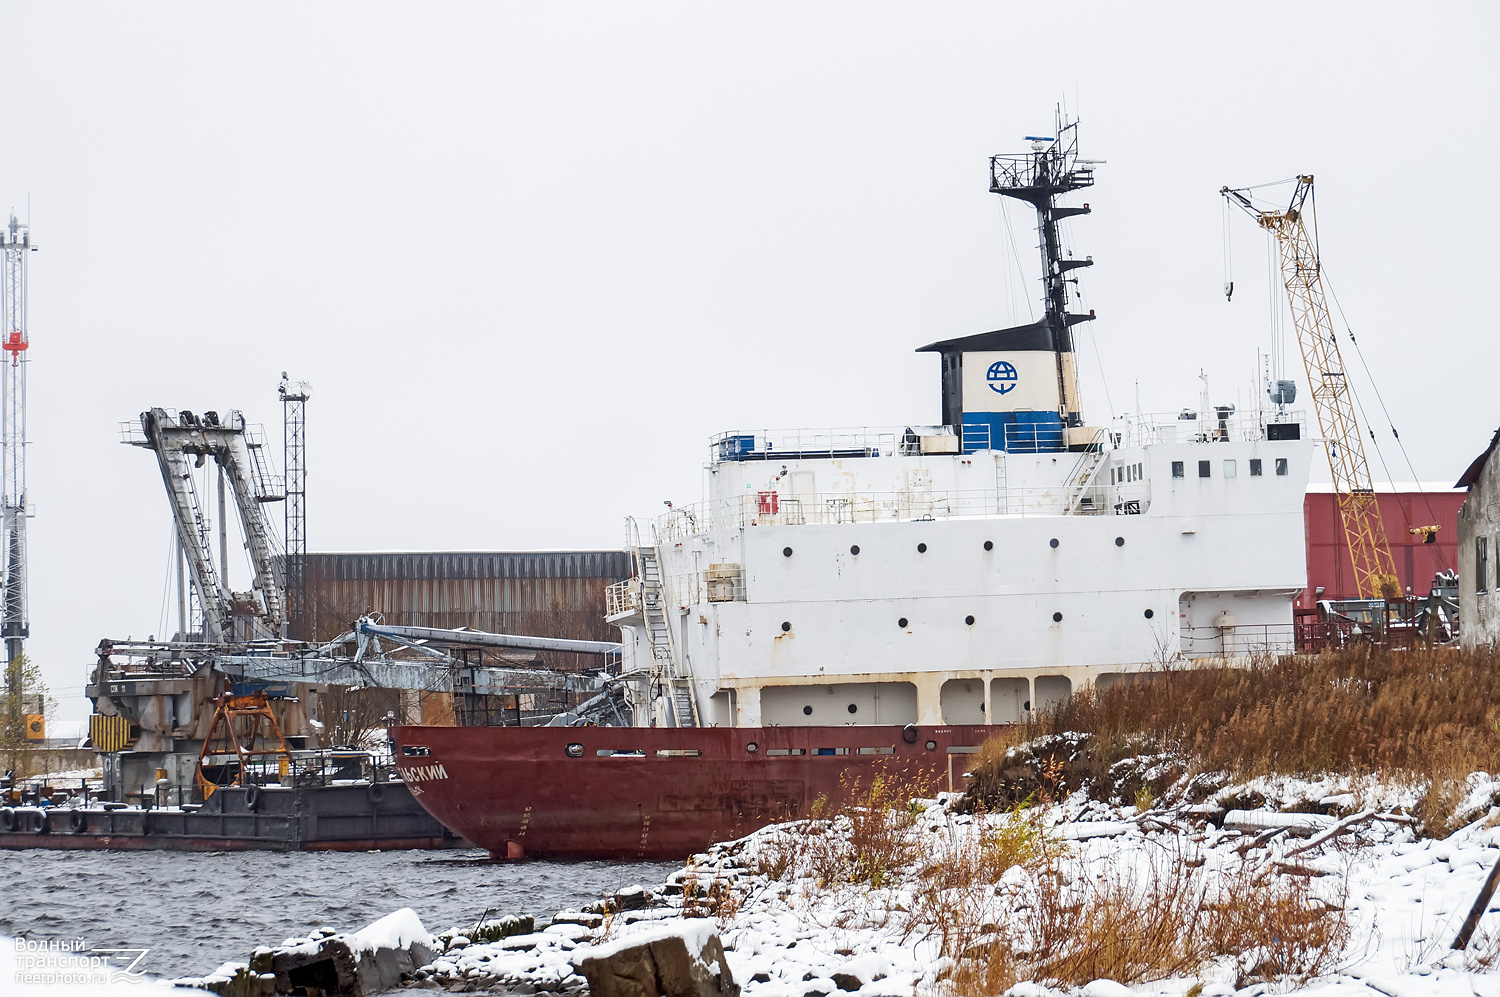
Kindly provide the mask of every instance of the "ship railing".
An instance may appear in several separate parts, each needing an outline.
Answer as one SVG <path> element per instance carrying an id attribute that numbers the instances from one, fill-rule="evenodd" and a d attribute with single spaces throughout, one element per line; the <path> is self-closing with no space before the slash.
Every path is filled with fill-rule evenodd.
<path id="1" fill-rule="evenodd" d="M 1048 422 L 1046 423 L 1007 423 L 1004 427 L 1004 449 L 1009 453 L 1057 453 L 1066 450 L 1066 431 L 1061 422 Z"/>
<path id="2" fill-rule="evenodd" d="M 641 606 L 640 595 L 640 584 L 638 579 L 632 578 L 610 584 L 605 588 L 606 617 L 615 617 L 639 611 Z"/>
<path id="3" fill-rule="evenodd" d="M 383 764 L 368 749 L 294 749 L 283 755 L 276 754 L 256 756 L 239 766 L 234 752 L 227 753 L 223 758 L 239 770 L 240 784 L 261 786 L 270 785 L 313 787 L 320 786 L 357 785 L 365 783 L 389 781 L 394 767 L 387 758 Z"/>
<path id="4" fill-rule="evenodd" d="M 1179 413 L 1149 413 L 1127 416 L 1116 421 L 1114 431 L 1120 446 L 1142 446 L 1172 443 L 1252 442 L 1267 440 L 1270 431 L 1266 427 L 1281 424 L 1301 424 L 1300 437 L 1306 439 L 1316 435 L 1309 426 L 1305 410 L 1280 413 L 1251 411 L 1231 414 L 1222 420 L 1211 409 L 1207 414 L 1186 410 Z"/>
<path id="5" fill-rule="evenodd" d="M 1149 507 L 1150 493 L 1144 482 L 1118 486 L 1095 481 L 1081 497 L 1072 495 L 1065 482 L 1051 487 L 971 490 L 909 490 L 888 492 L 783 493 L 778 490 L 748 491 L 743 495 L 676 507 L 658 519 L 657 532 L 665 544 L 708 532 L 759 527 L 916 521 L 976 517 L 1066 515 L 1075 497 L 1074 511 L 1136 515 Z"/>
<path id="6" fill-rule="evenodd" d="M 1226 658 L 1288 654 L 1297 650 L 1299 645 L 1296 623 L 1280 624 L 1254 624 L 1218 626 L 1183 627 L 1180 634 L 1181 654 L 1186 659 Z"/>
<path id="7" fill-rule="evenodd" d="M 711 462 L 738 461 L 846 458 L 906 455 L 920 453 L 920 436 L 909 427 L 856 427 L 852 428 L 822 428 L 779 430 L 738 430 L 718 434 L 710 440 Z"/>
<path id="8" fill-rule="evenodd" d="M 985 422 L 966 422 L 961 425 L 961 446 L 964 453 L 995 450 L 1021 454 L 1057 453 L 1067 450 L 1066 431 L 1061 422 L 1026 423 L 1005 423 L 1001 438 L 994 437 L 992 424 Z"/>

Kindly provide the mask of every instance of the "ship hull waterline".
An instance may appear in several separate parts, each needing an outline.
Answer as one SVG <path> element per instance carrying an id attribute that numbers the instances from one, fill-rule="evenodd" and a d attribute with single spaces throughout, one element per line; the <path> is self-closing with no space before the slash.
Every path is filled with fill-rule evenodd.
<path id="1" fill-rule="evenodd" d="M 948 725 L 925 727 L 866 726 L 721 728 L 547 727 L 538 728 L 393 726 L 389 731 L 395 746 L 397 768 L 416 800 L 451 831 L 488 850 L 494 859 L 682 860 L 718 841 L 732 840 L 772 823 L 806 817 L 820 798 L 835 806 L 883 773 L 913 781 L 913 788 L 930 793 L 965 790 L 968 771 L 979 746 L 1005 728 L 993 725 Z"/>

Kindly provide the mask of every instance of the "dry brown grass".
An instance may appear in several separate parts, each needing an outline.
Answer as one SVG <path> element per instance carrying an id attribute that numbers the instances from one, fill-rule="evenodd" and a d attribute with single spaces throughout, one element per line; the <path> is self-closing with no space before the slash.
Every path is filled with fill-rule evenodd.
<path id="1" fill-rule="evenodd" d="M 1256 876 L 1248 869 L 1226 878 L 1191 863 L 1183 855 L 1159 853 L 1144 866 L 1109 867 L 1095 879 L 1066 885 L 1046 864 L 1038 865 L 1004 914 L 975 902 L 976 889 L 947 893 L 949 906 L 918 908 L 917 915 L 938 918 L 930 927 L 940 935 L 943 953 L 956 960 L 945 986 L 956 997 L 1001 993 L 1024 979 L 1067 988 L 1105 977 L 1126 984 L 1195 974 L 1217 960 L 1231 959 L 1239 988 L 1258 981 L 1305 981 L 1330 969 L 1345 948 L 1350 928 L 1341 906 L 1316 900 L 1306 879 Z"/>
<path id="2" fill-rule="evenodd" d="M 1340 905 L 1319 904 L 1306 880 L 1243 869 L 1228 875 L 1208 868 L 1197 852 L 1154 850 L 1068 883 L 1066 869 L 1078 869 L 1071 847 L 1048 832 L 1044 808 L 1021 806 L 969 826 L 955 825 L 941 842 L 922 845 L 917 812 L 908 806 L 912 784 L 887 771 L 849 795 L 847 803 L 831 810 L 823 806 L 813 818 L 769 830 L 750 859 L 754 868 L 785 884 L 800 882 L 809 897 L 842 887 L 864 892 L 891 885 L 911 900 L 900 920 L 908 938 L 931 938 L 952 962 L 943 986 L 954 997 L 1001 993 L 1025 979 L 1068 988 L 1104 977 L 1128 983 L 1192 974 L 1217 961 L 1230 961 L 1241 986 L 1259 980 L 1305 980 L 1327 969 L 1345 946 L 1349 928 Z M 704 916 L 724 917 L 713 894 L 694 885 L 694 908 Z"/>
<path id="3" fill-rule="evenodd" d="M 1014 732 L 980 757 L 995 758 L 1016 741 L 1065 732 L 1093 734 L 1090 767 L 1099 775 L 1119 759 L 1154 751 L 1176 753 L 1201 771 L 1224 771 L 1239 779 L 1267 775 L 1399 773 L 1431 781 L 1433 788 L 1420 814 L 1430 832 L 1444 834 L 1464 776 L 1475 770 L 1500 771 L 1500 654 L 1491 649 L 1422 648 L 1403 650 L 1363 647 L 1309 656 L 1261 660 L 1245 668 L 1163 670 L 1102 692 L 1083 691 Z"/>
<path id="4" fill-rule="evenodd" d="M 896 875 L 912 868 L 921 854 L 921 846 L 912 833 L 920 814 L 911 801 L 930 795 L 937 778 L 892 762 L 872 766 L 869 778 L 849 772 L 841 781 L 840 802 L 835 805 L 821 798 L 813 803 L 811 818 L 782 826 L 763 840 L 754 859 L 756 870 L 780 881 L 810 876 L 821 886 L 864 884 L 878 889 Z"/>

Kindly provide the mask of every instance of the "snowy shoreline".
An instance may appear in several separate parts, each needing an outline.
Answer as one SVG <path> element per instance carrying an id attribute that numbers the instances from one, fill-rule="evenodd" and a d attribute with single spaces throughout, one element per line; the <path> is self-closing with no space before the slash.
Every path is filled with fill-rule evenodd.
<path id="1" fill-rule="evenodd" d="M 1192 868 L 1207 887 L 1249 879 L 1300 883 L 1302 902 L 1343 911 L 1348 939 L 1312 976 L 1245 980 L 1264 967 L 1265 954 L 1221 955 L 1188 972 L 1124 986 L 1107 981 L 1056 987 L 1022 979 L 1004 991 L 1016 997 L 1140 995 L 1253 995 L 1267 993 L 1457 997 L 1500 994 L 1500 977 L 1487 971 L 1500 937 L 1500 917 L 1493 901 L 1467 953 L 1449 947 L 1500 852 L 1500 808 L 1489 805 L 1499 786 L 1476 773 L 1465 808 L 1479 816 L 1444 840 L 1419 839 L 1403 812 L 1412 808 L 1416 790 L 1344 778 L 1319 781 L 1263 779 L 1222 790 L 1218 799 L 1265 798 L 1261 808 L 1219 811 L 1217 826 L 1202 805 L 1142 810 L 1090 801 L 1083 793 L 1026 812 L 1053 848 L 1046 869 L 1066 893 L 1112 877 L 1119 882 L 1169 863 Z M 846 818 L 772 826 L 695 856 L 661 886 L 631 888 L 591 910 L 561 912 L 545 927 L 486 942 L 455 928 L 431 940 L 442 954 L 417 970 L 410 987 L 504 992 L 582 994 L 583 981 L 574 968 L 591 946 L 627 941 L 646 932 L 713 922 L 745 997 L 808 997 L 853 992 L 874 997 L 953 993 L 954 958 L 933 926 L 918 924 L 922 868 L 1016 821 L 1016 814 L 972 815 L 956 812 L 957 795 L 914 804 L 906 832 L 923 857 L 906 873 L 894 870 L 884 882 L 825 882 L 783 864 L 785 843 L 854 833 Z M 954 900 L 983 906 L 982 918 L 1013 916 L 1033 873 L 1015 865 L 994 884 L 970 883 Z M 1312 801 L 1350 816 L 1300 812 Z"/>
<path id="2" fill-rule="evenodd" d="M 963 814 L 956 794 L 911 804 L 887 844 L 915 857 L 863 880 L 829 864 L 830 848 L 846 848 L 862 831 L 844 816 L 772 826 L 694 856 L 661 885 L 628 887 L 589 909 L 558 912 L 548 923 L 499 918 L 429 936 L 412 910 L 393 913 L 401 945 L 421 943 L 434 955 L 414 968 L 406 988 L 582 996 L 587 990 L 575 967 L 594 946 L 624 943 L 660 929 L 714 927 L 744 997 L 809 997 L 850 992 L 876 997 L 981 992 L 956 985 L 957 953 L 982 961 L 986 945 L 1019 951 L 1018 966 L 1041 965 L 1046 954 L 1028 950 L 1024 935 L 1003 928 L 1032 916 L 1039 882 L 1066 900 L 1063 911 L 1076 911 L 1100 884 L 1149 884 L 1163 869 L 1188 870 L 1189 884 L 1209 897 L 1238 883 L 1295 884 L 1288 896 L 1310 909 L 1339 912 L 1348 935 L 1312 973 L 1264 974 L 1269 953 L 1225 953 L 1163 978 L 1118 984 L 1105 979 L 1055 986 L 1021 978 L 998 992 L 1024 997 L 1136 995 L 1170 997 L 1268 994 L 1500 997 L 1500 975 L 1492 972 L 1500 941 L 1500 904 L 1491 901 L 1467 952 L 1454 952 L 1451 943 L 1500 853 L 1500 784 L 1477 772 L 1458 811 L 1469 822 L 1444 840 L 1418 838 L 1410 816 L 1422 788 L 1338 776 L 1321 780 L 1261 779 L 1222 789 L 1208 803 L 1112 807 L 1078 792 L 1061 801 L 1001 814 Z M 1028 829 L 1046 861 L 1007 867 L 995 880 L 938 890 L 934 869 L 1018 829 Z M 965 935 L 931 914 L 936 900 L 985 930 Z M 16 974 L 15 946 L 7 944 L 0 979 L 17 982 L 20 993 L 69 991 L 28 987 Z M 148 991 L 131 982 L 73 992 L 194 992 L 153 981 Z M 333 933 L 325 931 L 282 946 L 315 946 Z M 214 975 L 225 980 L 239 964 L 228 963 Z M 368 928 L 338 938 L 374 939 Z"/>

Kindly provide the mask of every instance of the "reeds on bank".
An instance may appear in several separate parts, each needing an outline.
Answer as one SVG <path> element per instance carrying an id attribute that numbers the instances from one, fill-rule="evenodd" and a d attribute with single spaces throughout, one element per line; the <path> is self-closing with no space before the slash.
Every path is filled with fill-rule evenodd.
<path id="1" fill-rule="evenodd" d="M 1428 787 L 1418 811 L 1425 833 L 1441 837 L 1453 828 L 1448 824 L 1472 771 L 1500 772 L 1500 653 L 1491 647 L 1471 650 L 1443 647 L 1396 649 L 1366 646 L 1315 655 L 1259 658 L 1246 667 L 1163 669 L 1142 674 L 1102 691 L 1085 690 L 1039 715 L 990 747 L 976 770 L 979 781 L 1004 763 L 1004 750 L 1013 744 L 1051 735 L 1082 734 L 1091 736 L 1086 767 L 1101 775 L 1124 759 L 1156 753 L 1172 756 L 1188 771 L 1224 773 L 1236 781 L 1262 776 L 1371 775 L 1423 783 Z"/>

